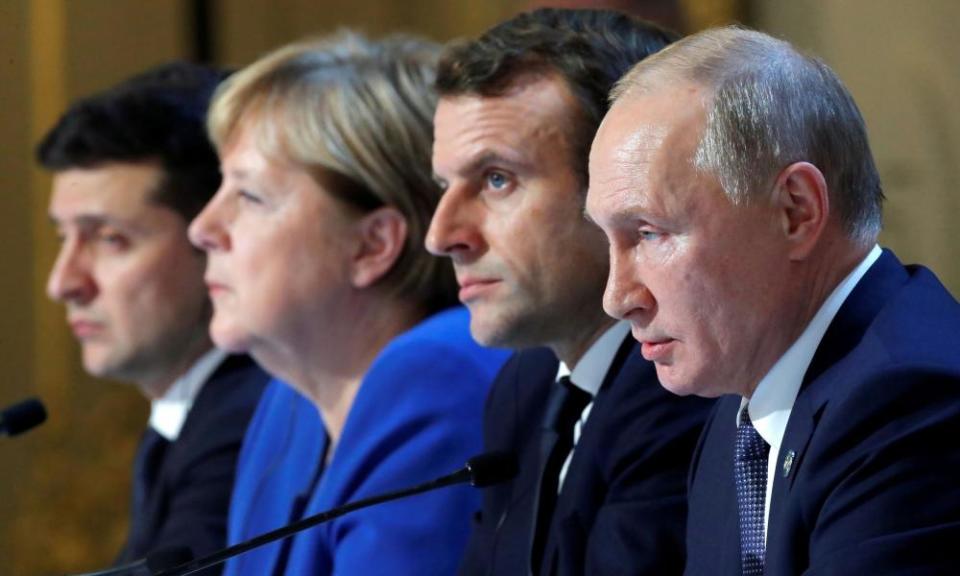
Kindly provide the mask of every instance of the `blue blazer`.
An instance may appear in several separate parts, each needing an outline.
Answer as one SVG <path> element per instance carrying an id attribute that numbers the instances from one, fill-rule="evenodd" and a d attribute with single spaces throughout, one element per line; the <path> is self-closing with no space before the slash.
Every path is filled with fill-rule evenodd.
<path id="1" fill-rule="evenodd" d="M 205 383 L 188 414 L 178 438 L 163 453 L 156 483 L 146 498 L 145 512 L 132 518 L 127 542 L 117 561 L 123 564 L 165 548 L 186 547 L 197 557 L 216 551 L 225 545 L 228 508 L 238 454 L 245 431 L 269 377 L 247 356 L 228 356 Z"/>
<path id="2" fill-rule="evenodd" d="M 713 402 L 695 397 L 683 398 L 668 393 L 659 385 L 653 365 L 641 358 L 637 344 L 628 336 L 624 341 L 598 393 L 578 443 L 559 496 L 545 546 L 542 574 L 602 576 L 616 574 L 663 576 L 682 572 L 687 470 L 700 431 Z M 482 510 L 475 517 L 474 530 L 459 573 L 464 576 L 509 576 L 530 574 L 531 537 L 535 523 L 540 429 L 549 388 L 554 385 L 559 360 L 548 349 L 534 349 L 515 354 L 497 378 L 487 404 L 484 424 L 486 449 L 515 450 L 520 458 L 520 474 L 513 481 L 485 490 Z"/>
<path id="3" fill-rule="evenodd" d="M 886 250 L 852 291 L 829 327 L 806 374 L 786 428 L 774 479 L 767 539 L 766 574 L 777 575 L 960 574 L 960 557 L 954 552 L 960 538 L 960 306 L 928 269 L 904 266 Z M 721 401 L 701 440 L 691 474 L 687 575 L 740 575 L 738 518 L 732 466 L 738 396 Z"/>
<path id="4" fill-rule="evenodd" d="M 482 405 L 490 382 L 507 357 L 505 351 L 481 348 L 470 338 L 468 312 L 461 307 L 436 314 L 392 341 L 375 360 L 361 384 L 330 465 L 321 470 L 327 443 L 325 428 L 314 405 L 282 382 L 274 380 L 268 387 L 244 441 L 230 513 L 229 540 L 233 544 L 341 504 L 417 484 L 454 471 L 482 449 L 481 432 Z M 300 576 L 353 575 L 426 576 L 452 574 L 468 537 L 470 512 L 479 504 L 477 489 L 459 485 L 357 511 L 301 533 L 286 544 L 275 542 L 229 561 L 225 573 L 234 576 L 285 574 Z"/>

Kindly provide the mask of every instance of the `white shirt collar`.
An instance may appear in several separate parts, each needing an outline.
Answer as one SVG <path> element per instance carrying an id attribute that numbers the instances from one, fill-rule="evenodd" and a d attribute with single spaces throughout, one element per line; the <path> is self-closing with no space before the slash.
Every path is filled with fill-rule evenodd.
<path id="1" fill-rule="evenodd" d="M 603 382 L 624 339 L 630 331 L 630 323 L 626 321 L 619 321 L 605 331 L 591 346 L 574 367 L 572 372 L 564 362 L 560 362 L 556 378 L 568 376 L 573 384 L 595 397 Z"/>
<path id="2" fill-rule="evenodd" d="M 850 274 L 833 290 L 800 336 L 774 365 L 759 383 L 751 398 L 743 398 L 737 414 L 737 426 L 744 407 L 748 406 L 750 419 L 758 433 L 769 445 L 764 524 L 766 538 L 773 488 L 780 448 L 792 408 L 809 365 L 826 331 L 842 304 L 875 261 L 880 257 L 882 250 L 876 245 Z"/>
<path id="3" fill-rule="evenodd" d="M 792 408 L 805 374 L 824 334 L 845 300 L 883 251 L 875 244 L 872 249 L 860 263 L 830 294 L 800 336 L 780 358 L 758 384 L 751 398 L 742 400 L 741 409 L 749 402 L 749 414 L 752 422 L 760 435 L 771 447 L 771 455 L 776 454 L 783 437 Z"/>
<path id="4" fill-rule="evenodd" d="M 203 386 L 217 367 L 226 359 L 227 353 L 215 348 L 209 351 L 193 364 L 191 368 L 174 382 L 162 397 L 152 401 L 149 425 L 166 439 L 172 442 L 178 438 L 189 411 Z"/>

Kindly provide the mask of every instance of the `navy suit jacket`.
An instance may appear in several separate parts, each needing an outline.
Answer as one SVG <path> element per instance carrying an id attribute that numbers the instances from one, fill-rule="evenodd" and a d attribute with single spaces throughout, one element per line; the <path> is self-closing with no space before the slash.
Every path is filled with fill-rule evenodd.
<path id="1" fill-rule="evenodd" d="M 178 547 L 188 547 L 196 558 L 226 546 L 226 522 L 237 457 L 246 428 L 269 377 L 247 356 L 228 356 L 203 386 L 187 416 L 180 434 L 165 450 L 154 487 L 146 496 L 145 512 L 132 518 L 127 542 L 117 561 L 118 565 L 129 562 L 159 550 Z"/>
<path id="2" fill-rule="evenodd" d="M 960 540 L 960 305 L 926 268 L 904 267 L 886 250 L 847 298 L 825 334 L 806 373 L 785 431 L 776 467 L 767 536 L 766 573 L 773 575 L 960 574 L 960 557 L 952 549 Z M 719 402 L 699 446 L 691 474 L 687 575 L 740 575 L 738 517 L 733 478 L 733 450 L 739 397 L 728 397 Z"/>
<path id="3" fill-rule="evenodd" d="M 654 574 L 660 576 L 681 573 L 683 566 L 683 540 L 686 509 L 686 476 L 692 452 L 712 402 L 697 398 L 681 398 L 668 393 L 659 385 L 653 365 L 641 358 L 637 344 L 628 336 L 624 341 L 598 393 L 574 453 L 555 509 L 545 547 L 541 574 L 571 575 Z M 484 426 L 486 450 L 515 450 L 520 460 L 520 473 L 514 480 L 485 490 L 482 509 L 475 517 L 474 529 L 459 573 L 464 576 L 506 576 L 530 574 L 531 533 L 535 524 L 540 428 L 550 386 L 554 385 L 559 360 L 547 349 L 534 349 L 515 354 L 497 377 L 487 401 Z"/>

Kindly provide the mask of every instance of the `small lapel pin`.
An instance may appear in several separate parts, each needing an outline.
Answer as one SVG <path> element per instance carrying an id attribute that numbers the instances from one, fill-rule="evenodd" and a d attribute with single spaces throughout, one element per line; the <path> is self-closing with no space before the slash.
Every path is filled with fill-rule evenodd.
<path id="1" fill-rule="evenodd" d="M 796 457 L 796 452 L 793 450 L 788 450 L 785 455 L 782 466 L 782 474 L 784 478 L 788 477 L 790 475 L 794 461 Z"/>

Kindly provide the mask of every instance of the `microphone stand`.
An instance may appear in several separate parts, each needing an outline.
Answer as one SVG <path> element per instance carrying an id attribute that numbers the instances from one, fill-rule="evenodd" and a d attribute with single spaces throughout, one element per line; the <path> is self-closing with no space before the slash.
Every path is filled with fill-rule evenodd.
<path id="1" fill-rule="evenodd" d="M 330 510 L 322 512 L 200 558 L 156 572 L 152 576 L 185 576 L 220 563 L 232 557 L 266 544 L 292 535 L 298 532 L 328 521 L 358 509 L 456 484 L 470 482 L 477 488 L 500 482 L 512 477 L 517 473 L 516 455 L 506 453 L 488 453 L 471 458 L 465 467 L 450 474 L 416 486 L 351 502 Z"/>

